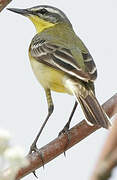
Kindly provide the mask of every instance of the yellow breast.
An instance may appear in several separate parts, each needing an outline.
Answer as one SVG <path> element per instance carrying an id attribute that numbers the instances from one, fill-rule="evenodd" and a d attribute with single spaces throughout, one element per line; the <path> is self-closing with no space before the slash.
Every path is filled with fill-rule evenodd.
<path id="1" fill-rule="evenodd" d="M 35 75 L 36 75 L 36 76 L 38 80 L 44 88 L 48 88 L 54 91 L 59 92 L 65 93 L 69 93 L 65 86 L 64 85 L 64 80 L 63 82 L 65 74 L 65 73 L 61 71 L 54 69 L 44 64 L 40 63 L 33 58 L 32 58 L 30 54 L 29 54 L 31 65 Z"/>

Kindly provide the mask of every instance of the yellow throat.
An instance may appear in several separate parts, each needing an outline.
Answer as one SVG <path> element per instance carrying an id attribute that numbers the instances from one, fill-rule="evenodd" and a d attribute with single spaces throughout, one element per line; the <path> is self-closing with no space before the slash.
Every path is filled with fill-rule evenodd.
<path id="1" fill-rule="evenodd" d="M 39 33 L 43 31 L 43 30 L 53 26 L 56 25 L 40 18 L 37 16 L 31 15 L 33 16 L 29 16 L 29 18 L 33 23 L 35 27 L 37 32 Z"/>

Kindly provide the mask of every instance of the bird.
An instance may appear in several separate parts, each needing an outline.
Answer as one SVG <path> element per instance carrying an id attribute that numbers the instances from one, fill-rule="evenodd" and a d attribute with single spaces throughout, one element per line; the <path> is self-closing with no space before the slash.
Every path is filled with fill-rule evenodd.
<path id="1" fill-rule="evenodd" d="M 48 107 L 48 114 L 30 148 L 30 152 L 37 151 L 37 142 L 48 120 L 53 112 L 54 108 L 53 99 L 52 101 L 51 91 L 62 93 L 66 93 L 74 96 L 75 100 L 75 104 L 72 111 L 68 121 L 60 132 L 59 135 L 63 133 L 68 133 L 71 120 L 75 111 L 79 102 L 86 118 L 86 121 L 91 125 L 98 125 L 101 127 L 108 129 L 111 125 L 110 121 L 106 114 L 100 105 L 96 97 L 95 92 L 95 87 L 94 82 L 97 77 L 97 69 L 94 61 L 89 51 L 85 45 L 82 41 L 76 34 L 71 23 L 65 13 L 58 8 L 47 5 L 40 5 L 30 8 L 25 9 L 7 8 L 11 11 L 22 15 L 30 19 L 34 25 L 36 29 L 36 33 L 31 42 L 29 48 L 29 57 L 33 72 L 45 91 Z"/>

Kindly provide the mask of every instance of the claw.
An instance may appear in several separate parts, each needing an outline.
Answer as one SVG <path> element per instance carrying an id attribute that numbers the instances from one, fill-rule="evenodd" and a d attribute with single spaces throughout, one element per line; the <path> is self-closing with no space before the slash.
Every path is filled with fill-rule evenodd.
<path id="1" fill-rule="evenodd" d="M 44 162 L 42 152 L 38 150 L 38 152 L 40 156 L 42 162 L 43 170 L 44 168 L 44 164 L 45 166 Z"/>
<path id="2" fill-rule="evenodd" d="M 43 168 L 44 170 L 44 162 L 42 152 L 38 149 L 36 145 L 32 144 L 30 148 L 29 154 L 31 154 L 33 152 L 37 152 L 39 155 L 41 159 Z"/>
<path id="3" fill-rule="evenodd" d="M 42 153 L 37 147 L 35 143 L 33 143 L 30 147 L 29 154 L 31 154 L 33 152 L 37 152 L 39 155 L 41 159 L 43 168 L 44 170 L 44 162 L 43 158 Z M 38 176 L 37 176 L 35 171 L 32 172 L 37 179 L 38 179 Z"/>
<path id="4" fill-rule="evenodd" d="M 64 156 L 66 159 L 66 151 L 64 151 Z"/>
<path id="5" fill-rule="evenodd" d="M 31 154 L 33 152 L 38 152 L 38 149 L 35 143 L 33 143 L 30 147 L 29 154 Z"/>
<path id="6" fill-rule="evenodd" d="M 35 171 L 32 172 L 37 179 L 38 179 L 38 176 L 37 176 Z"/>
<path id="7" fill-rule="evenodd" d="M 58 136 L 63 135 L 61 134 L 66 134 L 67 136 L 67 142 L 64 149 L 64 155 L 66 158 L 66 151 L 70 141 L 70 134 L 68 124 L 65 124 L 67 125 L 63 128 L 62 132 L 61 130 Z"/>
<path id="8" fill-rule="evenodd" d="M 60 131 L 58 136 L 60 136 L 62 134 L 68 134 L 69 128 L 69 124 L 67 123 L 62 130 L 63 131 Z"/>

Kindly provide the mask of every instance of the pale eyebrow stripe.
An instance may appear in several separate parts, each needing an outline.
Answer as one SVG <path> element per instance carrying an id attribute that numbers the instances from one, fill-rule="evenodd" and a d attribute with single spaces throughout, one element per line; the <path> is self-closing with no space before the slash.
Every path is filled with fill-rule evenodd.
<path id="1" fill-rule="evenodd" d="M 63 12 L 61 12 L 56 9 L 48 8 L 44 8 L 48 10 L 46 11 L 50 11 L 49 12 L 58 14 L 64 18 L 65 16 L 65 15 L 61 13 Z"/>

